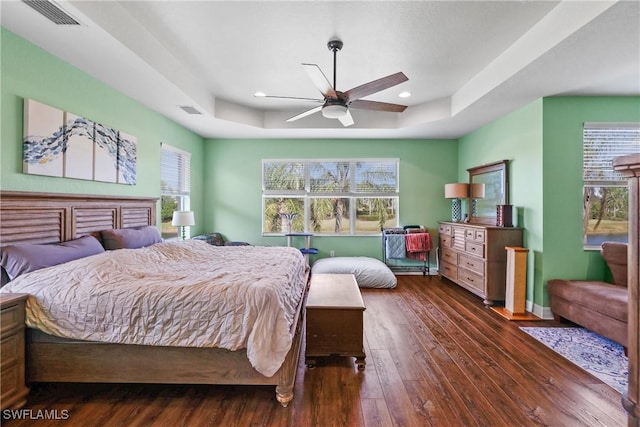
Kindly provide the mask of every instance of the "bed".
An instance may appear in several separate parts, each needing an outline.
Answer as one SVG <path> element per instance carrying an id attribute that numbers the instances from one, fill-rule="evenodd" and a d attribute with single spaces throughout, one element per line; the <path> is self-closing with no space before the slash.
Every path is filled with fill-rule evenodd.
<path id="1" fill-rule="evenodd" d="M 96 382 L 275 385 L 277 399 L 284 407 L 291 401 L 301 349 L 304 306 L 307 289 L 308 268 L 301 254 L 293 248 L 215 247 L 196 240 L 181 242 L 163 242 L 136 249 L 120 249 L 93 254 L 89 257 L 24 274 L 4 287 L 2 291 L 27 292 L 27 382 Z M 101 240 L 107 230 L 139 230 L 155 224 L 156 198 L 94 196 L 41 193 L 0 192 L 0 245 L 5 247 L 19 243 L 51 244 L 92 240 L 94 236 Z M 241 301 L 256 300 L 256 305 L 244 303 L 238 309 L 221 303 L 225 311 L 239 311 L 239 317 L 252 322 L 238 324 L 221 315 L 211 287 L 224 289 L 225 296 L 236 282 L 246 292 L 264 288 L 267 296 L 244 293 L 234 299 Z M 83 301 L 94 301 L 92 294 L 100 294 L 99 313 L 78 315 L 83 308 L 71 299 L 53 303 L 53 296 L 84 293 Z M 119 310 L 134 322 L 123 329 L 119 320 L 106 325 L 94 321 Z M 55 324 L 56 311 L 65 311 L 77 318 L 65 321 L 80 330 L 69 332 L 66 327 Z M 201 324 L 201 329 L 181 329 L 166 322 L 173 317 L 183 317 L 191 324 Z M 116 298 L 123 288 L 118 288 L 115 294 L 106 294 L 112 288 L 99 281 L 133 287 L 135 291 L 128 290 L 123 300 Z M 259 260 L 275 265 L 274 257 L 284 260 L 272 273 L 265 274 Z M 181 300 L 167 295 L 168 288 L 178 288 Z M 94 289 L 86 287 L 87 276 L 98 277 L 98 284 L 91 282 Z M 266 316 L 266 306 L 287 310 Z M 111 267 L 110 273 L 96 273 L 104 262 Z M 223 336 L 220 330 L 237 330 L 239 335 Z M 262 315 L 271 327 L 260 327 L 258 323 Z M 146 307 L 159 306 L 163 317 Z M 147 285 L 139 284 L 137 277 L 143 277 L 151 282 Z M 273 290 L 281 287 L 287 289 L 285 297 Z M 103 301 L 112 301 L 114 305 L 106 309 Z M 151 320 L 139 320 L 143 315 L 152 316 Z M 168 330 L 156 333 L 159 325 Z M 187 258 L 195 262 L 191 265 L 184 264 Z M 185 306 L 193 309 L 185 315 Z M 131 301 L 127 309 L 121 308 Z"/>

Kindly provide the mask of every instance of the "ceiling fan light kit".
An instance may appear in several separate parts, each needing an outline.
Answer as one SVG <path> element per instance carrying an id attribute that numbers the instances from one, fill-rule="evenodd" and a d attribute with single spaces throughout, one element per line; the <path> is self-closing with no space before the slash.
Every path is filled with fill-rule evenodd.
<path id="1" fill-rule="evenodd" d="M 347 106 L 339 104 L 327 104 L 322 109 L 322 114 L 325 118 L 338 119 L 344 117 L 347 113 Z"/>
<path id="2" fill-rule="evenodd" d="M 333 52 L 334 57 L 333 72 L 333 86 L 329 81 L 320 68 L 315 64 L 302 63 L 302 65 L 313 83 L 323 96 L 323 99 L 315 99 L 284 96 L 264 96 L 269 98 L 292 99 L 321 102 L 324 104 L 300 113 L 286 120 L 289 123 L 320 111 L 325 118 L 337 119 L 346 127 L 354 124 L 353 118 L 349 112 L 349 108 L 353 108 L 372 111 L 403 112 L 407 107 L 403 105 L 359 99 L 408 81 L 408 78 L 401 72 L 396 73 L 361 85 L 344 92 L 336 91 L 336 60 L 337 52 L 343 48 L 343 42 L 339 40 L 330 40 L 327 45 L 328 49 Z"/>

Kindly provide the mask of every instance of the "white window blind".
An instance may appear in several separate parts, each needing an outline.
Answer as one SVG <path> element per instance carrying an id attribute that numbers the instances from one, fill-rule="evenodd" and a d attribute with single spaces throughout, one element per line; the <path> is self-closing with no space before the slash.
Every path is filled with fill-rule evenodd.
<path id="1" fill-rule="evenodd" d="M 191 153 L 184 151 L 163 143 L 161 147 L 161 182 L 162 186 L 161 191 L 162 195 L 181 196 L 188 196 L 190 192 L 190 163 Z"/>
<path id="2" fill-rule="evenodd" d="M 585 185 L 618 185 L 626 182 L 620 173 L 614 170 L 612 166 L 612 160 L 617 157 L 640 152 L 640 123 L 585 123 L 583 131 L 583 178 Z"/>

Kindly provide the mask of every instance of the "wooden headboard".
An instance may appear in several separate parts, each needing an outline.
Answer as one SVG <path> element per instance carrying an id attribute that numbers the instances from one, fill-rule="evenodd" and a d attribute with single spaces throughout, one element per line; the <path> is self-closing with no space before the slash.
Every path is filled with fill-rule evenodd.
<path id="1" fill-rule="evenodd" d="M 47 193 L 0 191 L 0 246 L 16 243 L 56 243 L 74 239 L 106 229 L 139 227 L 149 225 L 155 225 L 157 198 L 144 197 L 107 196 Z"/>

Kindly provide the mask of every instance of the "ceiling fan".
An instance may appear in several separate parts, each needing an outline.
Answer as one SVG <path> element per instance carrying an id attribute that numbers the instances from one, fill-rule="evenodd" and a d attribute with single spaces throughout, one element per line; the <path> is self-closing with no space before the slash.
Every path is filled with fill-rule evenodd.
<path id="1" fill-rule="evenodd" d="M 345 127 L 355 124 L 348 108 L 393 112 L 403 112 L 407 107 L 403 105 L 360 99 L 397 85 L 408 80 L 405 74 L 400 72 L 372 81 L 343 92 L 336 90 L 336 60 L 337 52 L 343 48 L 343 42 L 339 40 L 330 40 L 327 45 L 329 50 L 333 52 L 334 57 L 333 72 L 333 87 L 320 68 L 315 64 L 302 63 L 302 65 L 313 83 L 323 95 L 323 99 L 290 97 L 282 96 L 256 95 L 270 98 L 295 99 L 318 102 L 323 104 L 298 114 L 286 120 L 288 123 L 321 111 L 324 117 L 338 119 Z"/>

